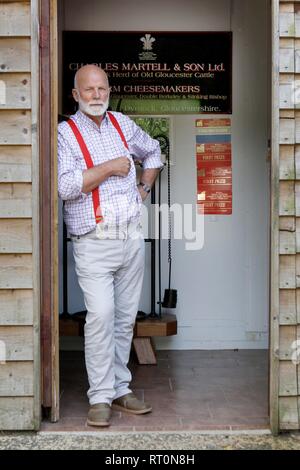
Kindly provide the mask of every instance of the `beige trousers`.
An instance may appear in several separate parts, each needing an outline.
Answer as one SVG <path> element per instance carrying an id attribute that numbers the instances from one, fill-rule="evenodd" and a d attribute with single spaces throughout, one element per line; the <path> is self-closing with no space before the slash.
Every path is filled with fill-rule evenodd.
<path id="1" fill-rule="evenodd" d="M 127 366 L 130 352 L 134 325 L 139 303 L 142 286 L 144 269 L 144 242 L 141 232 L 140 225 L 134 224 L 128 231 L 122 239 L 99 239 L 95 231 L 80 237 L 72 236 L 75 263 L 79 284 L 83 292 L 87 313 L 84 332 L 85 340 L 85 358 L 89 384 L 88 396 L 90 404 L 103 403 L 111 404 L 112 400 L 130 392 L 129 384 L 132 378 Z"/>

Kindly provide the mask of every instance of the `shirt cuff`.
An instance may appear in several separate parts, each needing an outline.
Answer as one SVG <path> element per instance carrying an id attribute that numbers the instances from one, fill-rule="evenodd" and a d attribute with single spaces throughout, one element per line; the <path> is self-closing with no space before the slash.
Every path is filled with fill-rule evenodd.
<path id="1" fill-rule="evenodd" d="M 86 199 L 87 196 L 88 198 L 88 193 L 86 193 L 82 192 L 83 182 L 83 171 L 79 170 L 75 170 L 74 175 L 75 182 L 77 189 L 78 187 L 79 195 L 83 198 L 81 199 Z"/>
<path id="2" fill-rule="evenodd" d="M 143 162 L 143 169 L 156 169 L 161 168 L 164 166 L 159 156 L 149 156 L 151 157 L 147 157 Z"/>

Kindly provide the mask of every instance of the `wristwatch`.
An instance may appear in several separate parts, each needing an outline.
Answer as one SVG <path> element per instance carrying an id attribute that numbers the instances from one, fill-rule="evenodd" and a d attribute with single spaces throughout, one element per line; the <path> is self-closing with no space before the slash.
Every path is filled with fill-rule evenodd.
<path id="1" fill-rule="evenodd" d="M 145 183 L 141 182 L 137 185 L 140 186 L 141 186 L 143 190 L 147 193 L 150 193 L 151 189 L 151 187 Z"/>

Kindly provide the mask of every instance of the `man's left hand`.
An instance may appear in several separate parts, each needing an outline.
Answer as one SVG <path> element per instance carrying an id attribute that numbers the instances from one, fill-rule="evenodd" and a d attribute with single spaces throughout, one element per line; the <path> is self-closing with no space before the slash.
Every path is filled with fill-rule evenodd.
<path id="1" fill-rule="evenodd" d="M 143 202 L 146 198 L 147 198 L 148 194 L 146 191 L 145 192 L 141 186 L 138 186 L 138 190 L 141 196 Z"/>

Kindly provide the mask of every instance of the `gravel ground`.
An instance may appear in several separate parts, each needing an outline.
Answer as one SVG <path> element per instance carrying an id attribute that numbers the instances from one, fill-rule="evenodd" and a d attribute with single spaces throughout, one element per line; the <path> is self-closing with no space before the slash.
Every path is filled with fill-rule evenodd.
<path id="1" fill-rule="evenodd" d="M 58 433 L 53 432 L 49 433 L 44 432 L 32 433 L 9 432 L 11 433 L 0 432 L 0 450 L 6 450 L 68 450 L 148 450 L 199 450 L 203 449 L 244 450 L 300 450 L 300 433 L 287 433 L 276 436 L 263 432 L 232 432 L 228 433 L 220 432 L 173 432 L 117 433 L 106 433 L 102 431 L 98 433 L 92 432 L 81 433 L 77 432 L 71 433 L 64 432 Z"/>

